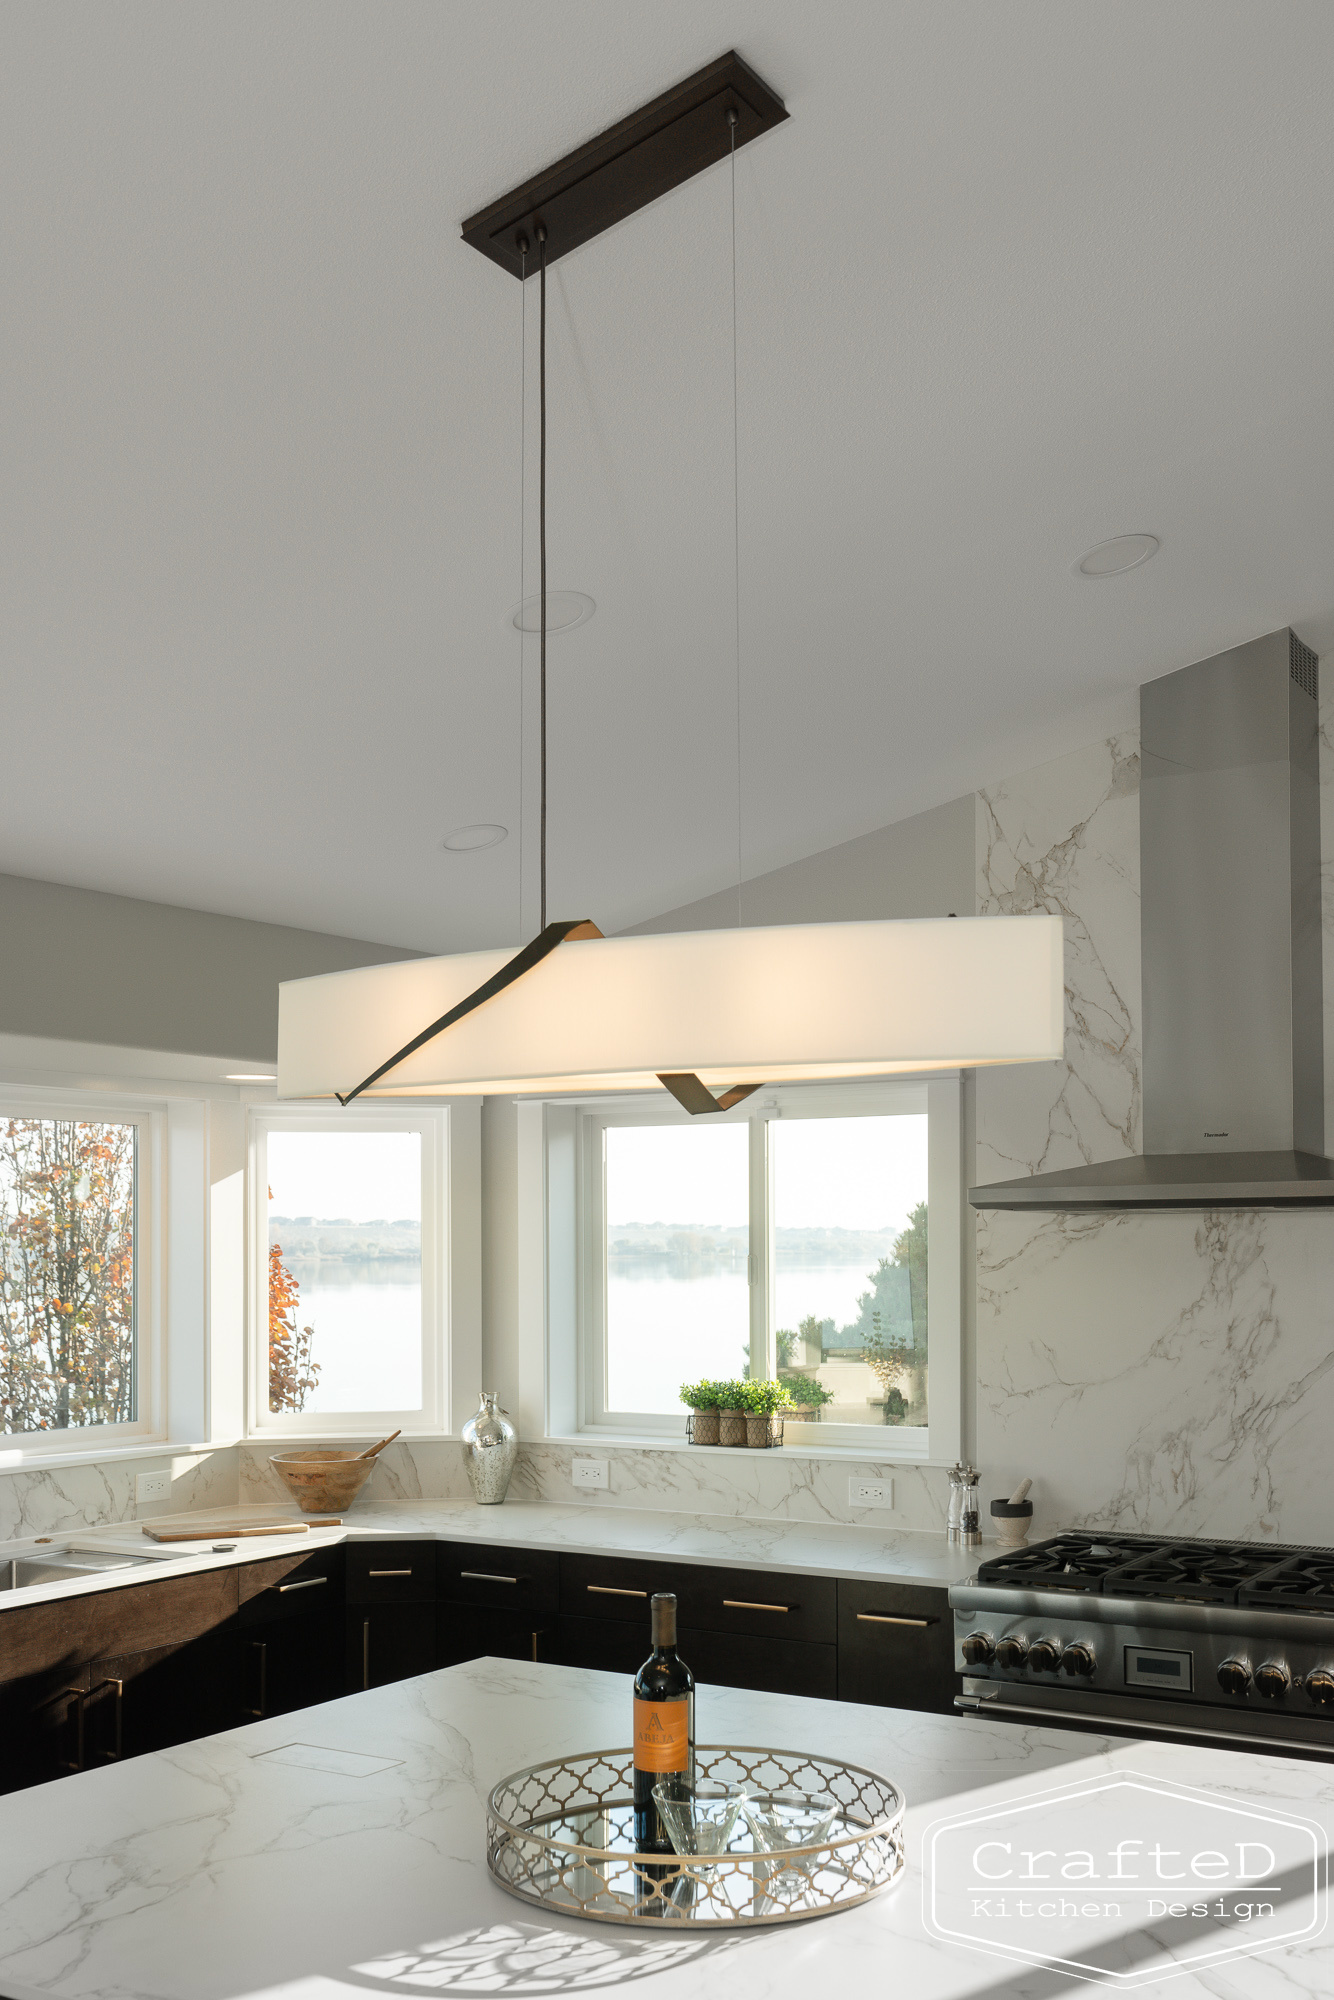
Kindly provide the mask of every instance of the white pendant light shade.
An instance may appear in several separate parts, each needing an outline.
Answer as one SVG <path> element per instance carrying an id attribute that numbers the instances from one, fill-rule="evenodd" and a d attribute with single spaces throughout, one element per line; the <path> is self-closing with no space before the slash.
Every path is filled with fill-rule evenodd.
<path id="1" fill-rule="evenodd" d="M 1063 1048 L 1063 944 L 1060 918 L 1037 915 L 785 926 L 568 941 L 501 993 L 424 1044 L 367 1090 L 366 1097 L 656 1089 L 662 1072 L 693 1072 L 710 1088 L 1060 1059 Z M 507 964 L 514 953 L 501 949 L 360 968 L 281 984 L 277 1091 L 287 1099 L 350 1093 L 393 1054 Z"/>

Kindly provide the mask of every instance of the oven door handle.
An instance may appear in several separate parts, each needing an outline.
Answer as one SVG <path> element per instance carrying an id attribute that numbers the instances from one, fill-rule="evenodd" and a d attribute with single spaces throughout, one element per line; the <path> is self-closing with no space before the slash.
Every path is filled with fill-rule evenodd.
<path id="1" fill-rule="evenodd" d="M 1020 1715 L 1048 1721 L 1055 1726 L 1068 1722 L 1126 1731 L 1132 1735 L 1154 1733 L 1172 1736 L 1184 1735 L 1198 1738 L 1225 1747 L 1243 1743 L 1298 1750 L 1306 1755 L 1331 1754 L 1330 1746 L 1315 1742 L 1196 1727 L 1185 1723 L 1173 1724 L 1110 1716 L 1095 1710 L 1084 1711 L 1024 1704 L 1004 1699 L 997 1695 L 983 1696 L 955 1695 L 954 1706 L 957 1710 L 982 1715 Z"/>

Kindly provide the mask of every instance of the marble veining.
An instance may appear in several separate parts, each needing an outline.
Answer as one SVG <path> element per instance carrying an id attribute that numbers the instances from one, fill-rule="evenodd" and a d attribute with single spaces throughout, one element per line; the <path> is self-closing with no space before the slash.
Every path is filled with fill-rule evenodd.
<path id="1" fill-rule="evenodd" d="M 1033 1473 L 1043 1521 L 1328 1544 L 1334 1541 L 1334 1512 L 1325 1496 L 1325 1442 L 1334 1418 L 1334 1317 L 1328 1277 L 1334 1252 L 1334 1214 L 1215 1213 L 1069 1215 L 990 1212 L 977 1217 L 977 1447 L 980 1464 L 999 1481 Z M 977 1082 L 977 1178 L 985 1180 L 1120 1156 L 1138 1149 L 1141 1027 L 1138 956 L 1138 842 L 1135 738 L 1129 733 L 1032 771 L 979 797 L 978 909 L 1058 909 L 1067 922 L 1067 1055 L 1061 1066 L 979 1074 Z M 1326 952 L 1331 945 L 1330 818 L 1326 816 Z M 1322 749 L 1322 779 L 1329 784 L 1329 724 Z"/>
<path id="2" fill-rule="evenodd" d="M 624 1677 L 484 1659 L 0 1799 L 0 1983 L 13 2000 L 239 2000 L 353 2000 L 354 1995 L 575 1993 L 647 1980 L 667 2000 L 797 2000 L 815 1990 L 909 1993 L 923 2000 L 1048 2000 L 1070 1982 L 932 1937 L 923 1920 L 924 1835 L 940 1815 L 995 1807 L 1058 1786 L 1133 1771 L 1303 1816 L 1327 1845 L 1334 1822 L 1334 1772 L 1326 1765 L 1197 1747 L 1118 1742 L 1089 1735 L 708 1687 L 698 1694 L 699 1740 L 809 1748 L 885 1771 L 906 1793 L 908 1866 L 901 1884 L 879 1898 L 814 1925 L 704 1939 L 657 1935 L 549 1917 L 506 1896 L 485 1869 L 485 1795 L 502 1775 L 530 1761 L 627 1742 L 628 1704 Z M 1334 1988 L 1334 1943 L 1323 1938 L 1137 1987 L 1152 2000 L 1258 1999 Z M 279 1762 L 270 1753 L 295 1743 L 344 1755 Z M 1027 1821 L 1041 1850 L 1044 1807 Z"/>
<path id="3" fill-rule="evenodd" d="M 0 1474 L 0 1541 L 86 1530 L 111 1522 L 151 1517 L 191 1507 L 224 1505 L 237 1498 L 237 1459 L 233 1448 L 193 1454 L 98 1460 L 75 1466 L 24 1469 Z M 138 1510 L 135 1500 L 137 1474 L 166 1469 L 171 1475 L 171 1500 Z"/>

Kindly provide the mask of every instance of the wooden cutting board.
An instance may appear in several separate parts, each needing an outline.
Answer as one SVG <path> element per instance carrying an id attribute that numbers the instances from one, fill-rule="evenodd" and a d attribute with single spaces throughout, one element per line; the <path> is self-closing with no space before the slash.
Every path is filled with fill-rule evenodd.
<path id="1" fill-rule="evenodd" d="M 341 1519 L 321 1518 L 317 1520 L 259 1526 L 251 1525 L 212 1525 L 194 1530 L 164 1529 L 160 1530 L 146 1524 L 141 1528 L 144 1535 L 160 1543 L 230 1540 L 246 1537 L 275 1536 L 290 1536 L 305 1533 L 313 1526 L 328 1527 L 341 1525 Z"/>

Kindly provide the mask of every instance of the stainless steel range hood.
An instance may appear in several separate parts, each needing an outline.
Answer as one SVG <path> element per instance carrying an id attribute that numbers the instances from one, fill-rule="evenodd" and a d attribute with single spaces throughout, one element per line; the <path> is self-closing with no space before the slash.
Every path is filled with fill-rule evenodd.
<path id="1" fill-rule="evenodd" d="M 1144 1155 L 970 1189 L 974 1207 L 1056 1211 L 1187 1208 L 1334 1207 L 1334 1161 L 1325 1158 L 1318 737 L 1318 660 L 1287 628 L 1142 686 L 1140 796 Z"/>

